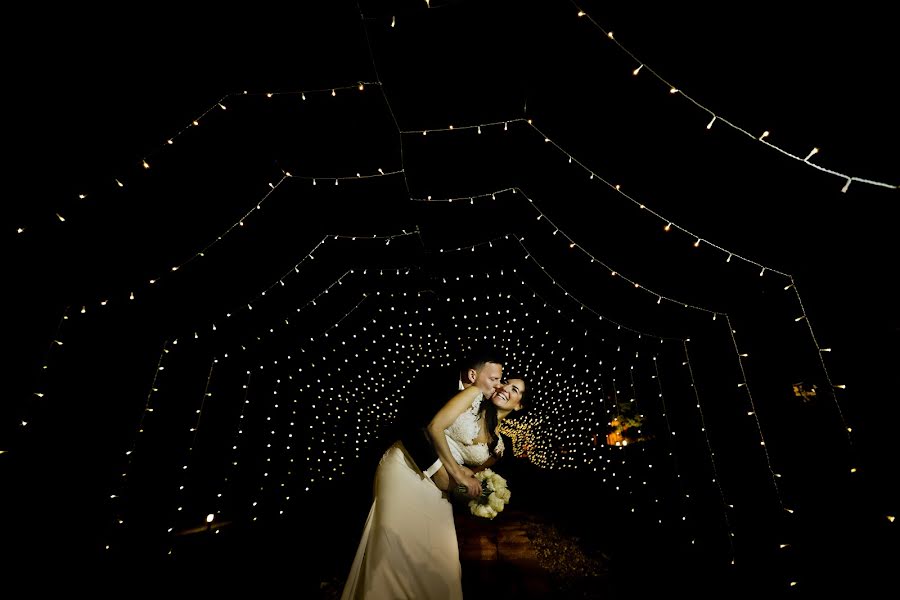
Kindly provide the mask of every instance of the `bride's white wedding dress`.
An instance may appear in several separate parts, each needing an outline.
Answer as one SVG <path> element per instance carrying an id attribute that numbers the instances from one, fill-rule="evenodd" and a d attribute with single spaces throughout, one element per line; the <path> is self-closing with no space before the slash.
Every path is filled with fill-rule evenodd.
<path id="1" fill-rule="evenodd" d="M 441 490 L 417 467 L 400 442 L 396 442 L 384 454 L 376 471 L 374 500 L 365 524 L 361 540 L 342 594 L 342 600 L 363 598 L 378 600 L 414 599 L 421 600 L 462 599 L 461 572 L 452 505 Z M 491 456 L 487 443 L 474 443 L 480 432 L 478 409 L 484 397 L 478 395 L 470 408 L 459 416 L 445 432 L 452 454 L 458 463 L 475 466 L 483 464 Z M 440 467 L 439 461 L 428 471 L 432 473 Z"/>

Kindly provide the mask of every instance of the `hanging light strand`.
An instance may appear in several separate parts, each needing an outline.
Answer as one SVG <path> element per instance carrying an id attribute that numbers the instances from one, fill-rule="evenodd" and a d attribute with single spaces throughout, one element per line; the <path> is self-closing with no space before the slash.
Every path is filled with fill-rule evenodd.
<path id="1" fill-rule="evenodd" d="M 312 306 L 317 306 L 322 297 L 331 292 L 335 287 L 343 285 L 343 280 L 350 275 L 360 275 L 358 269 L 350 269 L 342 274 L 323 289 L 317 293 L 314 297 L 298 307 L 295 307 L 293 312 L 298 313 Z M 419 267 L 404 267 L 402 268 L 380 269 L 371 269 L 383 276 L 385 271 L 393 271 L 398 275 L 408 275 L 413 271 L 418 270 Z M 269 337 L 263 337 L 258 335 L 254 336 L 257 345 L 261 344 L 270 337 L 277 335 L 275 327 L 270 325 L 268 328 Z M 279 324 L 279 329 L 290 325 L 289 320 L 282 315 Z M 240 349 L 244 351 L 248 350 L 247 346 L 241 344 Z M 362 270 L 362 275 L 366 275 L 369 269 Z M 228 358 L 228 352 L 222 358 Z M 199 339 L 195 334 L 194 339 Z"/>
<path id="2" fill-rule="evenodd" d="M 690 379 L 690 383 L 700 420 L 701 431 L 703 433 L 711 468 L 713 473 L 713 481 L 717 488 L 722 503 L 723 517 L 726 528 L 731 557 L 730 563 L 733 565 L 735 561 L 734 536 L 733 529 L 728 512 L 729 503 L 722 488 L 714 453 L 709 437 L 696 382 L 686 340 L 682 343 L 685 359 L 685 363 Z"/>
<path id="3" fill-rule="evenodd" d="M 308 252 L 296 263 L 275 280 L 253 296 L 250 300 L 241 302 L 239 306 L 234 307 L 225 313 L 225 318 L 229 318 L 246 310 L 252 310 L 252 306 L 274 289 L 286 286 L 284 282 L 290 277 L 300 272 L 300 267 L 308 261 L 315 260 L 315 256 L 320 247 L 324 245 L 329 239 L 357 241 L 362 240 L 384 240 L 387 245 L 394 239 L 417 235 L 422 243 L 421 233 L 417 225 L 413 231 L 404 230 L 400 233 L 383 235 L 357 236 L 341 234 L 329 234 L 325 236 Z M 333 282 L 329 289 L 335 285 L 339 285 L 342 278 L 353 270 L 345 272 L 342 276 Z M 195 327 L 195 331 L 199 330 Z M 201 329 L 209 329 L 205 327 Z"/>
<path id="4" fill-rule="evenodd" d="M 126 517 L 123 513 L 123 508 L 121 500 L 127 493 L 128 477 L 134 458 L 134 454 L 144 431 L 144 423 L 149 413 L 154 412 L 151 403 L 154 394 L 159 392 L 158 383 L 160 372 L 164 370 L 163 360 L 169 352 L 168 345 L 170 340 L 166 340 L 163 344 L 154 373 L 137 428 L 128 450 L 125 452 L 126 460 L 121 472 L 109 496 L 114 505 L 113 510 L 115 514 L 115 525 L 122 527 L 127 526 Z M 112 539 L 105 544 L 105 550 L 110 551 Z"/>
<path id="5" fill-rule="evenodd" d="M 730 317 L 726 313 L 725 318 L 729 330 L 729 334 L 734 346 L 735 352 L 738 357 L 738 363 L 740 370 L 742 380 L 738 387 L 744 389 L 748 400 L 760 440 L 760 445 L 763 451 L 770 476 L 780 508 L 784 511 L 784 504 L 782 498 L 781 491 L 777 481 L 777 475 L 772 465 L 771 460 L 759 419 L 758 413 L 752 395 L 743 363 L 740 359 L 741 353 L 738 347 Z"/>
<path id="6" fill-rule="evenodd" d="M 687 308 L 714 316 L 721 311 L 714 310 L 675 299 L 656 291 L 624 275 L 618 270 L 611 267 L 588 251 L 583 245 L 577 242 L 544 213 L 530 197 L 518 187 L 499 189 L 492 192 L 459 197 L 435 199 L 430 196 L 425 199 L 413 197 L 412 201 L 427 202 L 446 202 L 450 203 L 461 200 L 469 200 L 495 198 L 497 194 L 502 194 L 508 192 L 521 197 L 528 201 L 528 205 L 538 214 L 537 220 L 543 222 L 557 234 L 561 234 L 561 238 L 573 249 L 577 250 L 591 260 L 589 262 L 598 264 L 606 269 L 608 273 L 616 276 L 629 283 L 632 287 L 652 296 L 659 302 L 664 300 L 683 308 Z"/>
<path id="7" fill-rule="evenodd" d="M 571 160 L 589 174 L 591 179 L 596 179 L 624 198 L 644 211 L 654 216 L 669 229 L 674 228 L 683 232 L 692 238 L 703 241 L 705 245 L 715 248 L 721 252 L 750 264 L 757 268 L 764 269 L 788 278 L 789 274 L 745 257 L 735 252 L 730 251 L 687 229 L 677 224 L 674 220 L 667 218 L 650 208 L 645 204 L 635 199 L 621 189 L 621 187 L 608 181 L 596 173 L 550 138 L 533 123 L 528 124 L 548 143 Z"/>
<path id="8" fill-rule="evenodd" d="M 768 133 L 758 136 L 749 132 L 714 112 L 689 95 L 679 88 L 669 82 L 644 62 L 640 60 L 627 48 L 616 39 L 611 31 L 607 31 L 579 6 L 575 0 L 569 0 L 577 8 L 579 17 L 585 17 L 613 43 L 639 66 L 634 72 L 635 76 L 638 70 L 643 69 L 659 80 L 671 94 L 678 94 L 712 117 L 706 128 L 711 128 L 714 121 L 718 120 L 751 139 L 760 142 L 782 154 L 818 170 L 837 177 L 846 183 L 840 191 L 845 192 L 852 181 L 890 189 L 898 189 L 898 185 L 848 175 L 818 165 L 808 160 L 819 151 L 815 147 L 805 158 L 787 151 L 767 141 Z"/>
<path id="9" fill-rule="evenodd" d="M 168 534 L 173 534 L 175 529 L 178 525 L 179 515 L 183 510 L 184 498 L 184 490 L 188 475 L 188 471 L 196 444 L 198 434 L 203 412 L 207 398 L 211 395 L 209 389 L 215 365 L 217 361 L 214 357 L 211 363 L 199 409 L 196 411 L 197 417 L 194 426 L 189 430 L 192 433 L 190 445 L 187 452 L 180 470 L 180 483 L 177 493 L 176 503 L 177 509 L 173 515 L 173 519 L 171 525 L 168 530 Z M 173 535 L 171 539 L 171 544 L 169 548 L 168 555 L 173 555 L 174 551 L 175 540 Z"/>
<path id="10" fill-rule="evenodd" d="M 59 319 L 56 330 L 45 352 L 43 357 L 39 376 L 35 385 L 35 390 L 24 402 L 17 422 L 20 431 L 27 432 L 32 431 L 33 418 L 32 416 L 37 409 L 34 399 L 43 400 L 47 394 L 47 386 L 46 381 L 49 376 L 50 361 L 56 349 L 64 345 L 62 330 L 65 322 L 69 320 L 70 306 L 66 306 Z"/>
<path id="11" fill-rule="evenodd" d="M 362 29 L 366 40 L 369 56 L 377 82 L 379 91 L 398 134 L 399 154 L 404 184 L 407 192 L 407 198 L 411 195 L 409 184 L 405 169 L 404 148 L 402 131 L 396 116 L 383 85 L 381 81 L 374 55 L 368 30 L 367 20 L 364 15 L 360 6 L 359 6 Z M 390 25 L 395 27 L 395 18 Z"/>
<path id="12" fill-rule="evenodd" d="M 663 417 L 665 421 L 669 444 L 671 449 L 672 465 L 679 494 L 679 504 L 681 508 L 683 522 L 687 522 L 687 513 L 686 502 L 690 495 L 686 492 L 679 467 L 677 447 L 675 443 L 675 437 L 669 417 L 669 410 L 666 404 L 664 392 L 658 364 L 658 356 L 653 354 L 652 359 L 654 371 L 653 379 L 656 379 L 657 389 L 657 393 Z"/>
<path id="13" fill-rule="evenodd" d="M 271 98 L 277 96 L 300 96 L 305 100 L 307 95 L 320 95 L 324 94 L 335 95 L 336 91 L 353 90 L 363 91 L 366 84 L 381 86 L 380 82 L 369 82 L 361 81 L 354 84 L 343 85 L 333 88 L 268 92 L 254 92 L 244 91 L 240 93 L 228 93 L 212 103 L 198 115 L 179 128 L 161 144 L 143 156 L 139 162 L 142 171 L 149 171 L 155 163 L 155 159 L 161 152 L 174 145 L 177 140 L 189 130 L 196 128 L 213 112 L 218 109 L 224 111 L 228 109 L 228 104 L 231 99 L 239 97 L 260 97 Z M 116 191 L 125 188 L 127 182 L 122 176 L 110 179 L 108 188 Z M 78 193 L 76 202 L 91 198 L 104 191 L 100 189 Z M 17 237 L 22 238 L 25 232 L 35 228 L 29 225 L 22 225 L 17 228 Z M 66 221 L 62 214 L 68 215 L 68 210 L 61 209 L 56 212 L 56 221 L 65 223 Z"/>
<path id="14" fill-rule="evenodd" d="M 601 320 L 605 320 L 621 329 L 624 329 L 636 335 L 646 335 L 649 337 L 662 340 L 667 339 L 674 340 L 679 338 L 662 336 L 641 331 L 622 324 L 603 315 L 571 294 L 562 286 L 555 279 L 533 256 L 518 236 L 513 237 L 526 253 L 525 260 L 532 260 L 551 281 L 553 285 L 559 288 L 564 294 L 582 307 L 595 315 Z"/>
<path id="15" fill-rule="evenodd" d="M 406 135 L 415 134 L 427 135 L 429 133 L 456 131 L 468 131 L 472 130 L 479 131 L 483 128 L 487 128 L 503 126 L 505 132 L 510 124 L 514 124 L 528 121 L 523 118 L 508 119 L 510 120 L 488 122 L 476 124 L 459 126 L 449 125 L 445 127 L 432 128 L 428 129 L 403 130 L 399 133 Z"/>
<path id="16" fill-rule="evenodd" d="M 843 389 L 843 386 L 835 385 L 833 382 L 824 360 L 823 353 L 830 350 L 821 347 L 815 335 L 809 318 L 793 278 L 792 276 L 790 286 L 793 290 L 804 317 L 802 320 L 806 323 L 813 342 L 816 347 L 819 361 L 828 384 L 834 404 L 840 418 L 850 446 L 853 447 L 852 429 L 847 422 L 837 396 L 837 389 Z"/>
<path id="17" fill-rule="evenodd" d="M 233 485 L 231 479 L 239 465 L 240 449 L 240 445 L 243 440 L 243 425 L 246 414 L 246 409 L 250 402 L 250 387 L 252 376 L 252 371 L 246 370 L 247 377 L 243 387 L 244 392 L 234 434 L 232 435 L 231 454 L 231 459 L 225 470 L 219 493 L 217 494 L 215 515 L 222 515 L 224 508 L 225 496 L 227 489 Z"/>

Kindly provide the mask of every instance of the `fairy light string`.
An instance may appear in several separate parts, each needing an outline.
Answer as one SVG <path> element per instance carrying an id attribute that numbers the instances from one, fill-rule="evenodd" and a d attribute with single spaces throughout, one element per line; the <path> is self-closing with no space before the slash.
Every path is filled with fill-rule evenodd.
<path id="1" fill-rule="evenodd" d="M 273 420 L 273 415 L 277 417 L 277 410 L 279 406 L 278 392 L 281 385 L 281 378 L 276 378 L 272 393 L 272 400 L 269 406 L 269 416 L 266 417 L 266 422 L 261 425 L 265 428 L 264 438 L 265 446 L 264 457 L 265 461 L 262 465 L 262 478 L 259 482 L 260 484 L 255 496 L 251 501 L 249 513 L 252 521 L 256 521 L 258 517 L 257 513 L 258 507 L 266 491 L 266 486 L 269 481 L 270 472 L 275 465 L 271 465 L 272 461 L 273 445 L 277 446 L 276 437 L 276 432 L 280 419 Z"/>
<path id="2" fill-rule="evenodd" d="M 759 268 L 761 273 L 768 271 L 789 278 L 789 274 L 746 257 L 736 252 L 731 251 L 680 225 L 675 221 L 664 216 L 622 190 L 622 186 L 611 182 L 599 175 L 577 158 L 563 148 L 529 120 L 528 125 L 541 136 L 544 142 L 555 148 L 562 154 L 566 156 L 569 162 L 581 167 L 589 176 L 590 181 L 596 179 L 643 211 L 656 217 L 663 225 L 663 230 L 667 232 L 674 229 L 682 232 L 694 241 L 695 245 L 714 248 L 726 256 L 725 260 L 730 263 L 732 259 L 737 259 Z"/>
<path id="3" fill-rule="evenodd" d="M 728 540 L 731 558 L 730 564 L 735 566 L 734 530 L 727 510 L 734 507 L 727 500 L 721 484 L 714 452 L 708 435 L 706 422 L 701 403 L 686 339 L 682 344 L 685 359 L 684 363 L 690 379 L 690 386 L 695 400 L 701 427 L 713 475 L 713 482 L 716 486 L 722 503 L 723 517 L 728 534 Z"/>
<path id="4" fill-rule="evenodd" d="M 641 331 L 622 324 L 603 315 L 574 296 L 569 293 L 564 287 L 557 282 L 554 276 L 547 272 L 546 268 L 541 265 L 524 244 L 523 239 L 517 236 L 512 237 L 522 248 L 526 252 L 524 259 L 533 261 L 541 270 L 554 286 L 558 287 L 565 295 L 596 316 L 601 320 L 605 320 L 614 325 L 619 329 L 624 329 L 638 336 L 645 335 L 649 337 L 662 340 L 665 339 L 675 340 L 681 338 L 667 337 L 653 334 Z"/>
<path id="5" fill-rule="evenodd" d="M 172 517 L 171 524 L 167 531 L 172 535 L 178 523 L 179 515 L 183 512 L 185 500 L 184 491 L 189 473 L 188 472 L 196 443 L 203 412 L 207 398 L 212 395 L 209 391 L 210 384 L 215 366 L 218 361 L 214 358 L 211 362 L 209 371 L 200 406 L 196 411 L 197 417 L 193 427 L 188 430 L 192 433 L 190 445 L 187 452 L 180 470 L 180 483 L 176 495 L 176 500 L 177 510 Z M 169 547 L 168 555 L 173 555 L 174 549 L 174 536 Z"/>
<path id="6" fill-rule="evenodd" d="M 519 188 L 512 187 L 481 194 L 460 197 L 435 199 L 430 196 L 426 198 L 413 198 L 412 201 L 427 202 L 445 202 L 450 203 L 468 200 L 470 204 L 474 204 L 475 199 L 484 199 L 488 197 L 496 200 L 496 195 L 510 192 L 514 195 L 520 195 L 527 201 L 529 206 L 538 214 L 537 221 L 545 222 L 553 231 L 554 235 L 560 234 L 560 236 L 571 249 L 576 249 L 588 258 L 592 264 L 599 264 L 612 276 L 618 277 L 630 284 L 635 289 L 640 290 L 655 297 L 658 305 L 663 300 L 684 308 L 688 308 L 705 313 L 714 317 L 719 311 L 699 306 L 669 297 L 665 294 L 656 291 L 632 279 L 613 268 L 595 256 L 563 230 L 543 212 L 531 198 Z"/>
<path id="7" fill-rule="evenodd" d="M 514 118 L 512 119 L 487 122 L 461 126 L 455 125 L 449 125 L 446 127 L 419 129 L 404 130 L 400 132 L 405 135 L 414 134 L 419 134 L 426 136 L 430 133 L 470 131 L 474 130 L 478 133 L 481 133 L 482 128 L 496 127 L 503 126 L 503 131 L 508 131 L 509 124 L 516 124 L 522 122 L 526 122 L 530 123 L 530 119 L 520 118 Z"/>
<path id="8" fill-rule="evenodd" d="M 725 315 L 726 322 L 729 329 L 729 334 L 734 346 L 735 351 L 738 357 L 738 365 L 740 369 L 741 379 L 741 383 L 738 384 L 738 388 L 742 388 L 746 391 L 746 396 L 751 408 L 751 416 L 753 417 L 760 440 L 760 447 L 762 448 L 766 463 L 779 505 L 783 512 L 785 509 L 777 479 L 779 476 L 772 466 L 771 460 L 756 408 L 747 378 L 746 373 L 735 336 L 735 331 L 733 327 L 729 316 Z"/>
<path id="9" fill-rule="evenodd" d="M 239 464 L 240 449 L 244 434 L 243 428 L 247 407 L 251 404 L 250 395 L 250 387 L 252 376 L 252 371 L 248 370 L 246 372 L 247 377 L 245 381 L 242 385 L 244 392 L 240 407 L 236 428 L 232 437 L 232 442 L 230 446 L 231 454 L 218 492 L 216 495 L 216 508 L 214 513 L 217 518 L 221 519 L 224 509 L 225 496 L 227 492 L 231 487 L 234 474 Z M 221 529 L 216 529 L 217 534 Z"/>
<path id="10" fill-rule="evenodd" d="M 793 290 L 802 312 L 801 316 L 795 319 L 796 322 L 804 321 L 809 331 L 811 339 L 816 347 L 818 360 L 831 392 L 831 396 L 844 428 L 849 445 L 853 447 L 852 429 L 845 419 L 844 414 L 837 396 L 837 390 L 845 389 L 847 385 L 841 384 L 834 384 L 824 361 L 823 353 L 827 352 L 831 352 L 831 348 L 824 348 L 820 346 L 814 332 L 807 312 L 802 301 L 794 279 L 791 276 L 791 282 L 788 287 Z"/>
<path id="11" fill-rule="evenodd" d="M 667 439 L 670 450 L 667 455 L 672 458 L 672 469 L 679 492 L 679 504 L 681 508 L 682 522 L 687 524 L 687 516 L 686 503 L 690 498 L 690 494 L 686 491 L 679 466 L 678 456 L 675 452 L 676 447 L 675 442 L 675 437 L 669 416 L 669 412 L 666 402 L 659 370 L 658 359 L 658 355 L 652 355 L 652 361 L 654 372 L 651 379 L 655 380 L 657 387 L 657 396 L 659 400 L 662 415 L 666 424 Z"/>
<path id="12" fill-rule="evenodd" d="M 630 484 L 633 480 L 631 471 L 633 470 L 632 461 L 629 455 L 627 439 L 615 446 L 621 450 L 622 460 L 622 464 L 627 473 L 627 481 L 622 484 L 613 486 L 616 491 L 621 491 L 622 485 Z M 619 400 L 619 393 L 615 376 L 610 376 L 611 386 L 613 393 L 613 397 L 617 420 L 622 418 L 621 404 Z M 632 486 L 628 485 L 627 494 L 627 500 L 630 506 L 630 512 L 635 513 L 637 508 Z M 615 470 L 612 475 L 615 476 Z"/>
<path id="13" fill-rule="evenodd" d="M 32 416 L 38 407 L 37 403 L 42 402 L 47 395 L 47 384 L 50 362 L 55 350 L 64 346 L 62 331 L 65 323 L 69 320 L 70 306 L 66 306 L 63 310 L 54 333 L 43 356 L 39 373 L 31 395 L 24 402 L 17 423 L 20 431 L 32 431 L 29 427 L 33 421 Z"/>
<path id="14" fill-rule="evenodd" d="M 721 114 L 717 114 L 686 93 L 679 87 L 671 83 L 644 62 L 639 59 L 614 36 L 612 31 L 606 31 L 596 20 L 583 10 L 575 0 L 569 0 L 578 10 L 577 17 L 584 18 L 600 31 L 615 45 L 639 66 L 632 72 L 636 76 L 644 70 L 660 81 L 668 90 L 670 94 L 677 94 L 683 97 L 700 109 L 708 114 L 711 118 L 706 127 L 709 130 L 716 121 L 720 121 L 752 140 L 759 142 L 793 159 L 827 174 L 835 176 L 844 181 L 841 192 L 846 192 L 850 184 L 854 181 L 888 189 L 899 189 L 899 185 L 849 175 L 820 166 L 809 160 L 820 151 L 815 147 L 804 157 L 792 153 L 765 140 L 770 135 L 767 130 L 760 135 L 752 134 L 725 118 Z"/>
<path id="15" fill-rule="evenodd" d="M 154 277 L 148 280 L 149 285 L 154 286 L 170 274 L 181 270 L 191 263 L 205 257 L 208 252 L 226 237 L 237 229 L 244 227 L 246 221 L 256 213 L 262 210 L 263 203 L 288 179 L 293 178 L 310 181 L 314 185 L 323 178 L 311 176 L 296 176 L 286 171 L 282 171 L 282 177 L 275 182 L 269 182 L 266 190 L 261 198 L 253 203 L 252 207 L 221 233 L 185 260 Z M 402 173 L 402 171 L 392 171 L 386 172 L 379 168 L 378 173 L 363 175 L 359 173 L 353 176 L 341 176 L 324 178 L 327 181 L 337 182 L 343 180 L 351 181 L 393 176 Z M 379 236 L 326 236 L 322 243 L 329 237 L 342 238 L 379 239 Z M 129 300 L 135 300 L 135 290 L 145 286 L 133 286 L 128 295 Z M 387 244 L 392 237 L 400 237 L 407 234 L 404 230 L 404 233 L 391 236 L 381 236 L 381 239 L 388 239 Z M 110 296 L 99 301 L 100 306 L 107 306 Z M 417 229 L 414 233 L 418 233 Z"/>
<path id="16" fill-rule="evenodd" d="M 295 448 L 299 441 L 295 437 L 298 433 L 296 428 L 297 422 L 297 413 L 298 403 L 296 390 L 292 394 L 291 407 L 291 415 L 288 421 L 288 426 L 290 429 L 285 440 L 283 453 L 287 460 L 286 469 L 281 479 L 280 488 L 285 489 L 285 495 L 281 502 L 279 510 L 279 515 L 283 515 L 288 509 L 289 503 L 291 498 L 289 485 L 294 475 L 295 452 Z M 288 374 L 288 380 L 293 382 L 293 376 Z"/>
<path id="17" fill-rule="evenodd" d="M 725 314 L 730 336 L 734 345 L 735 350 L 738 355 L 738 364 L 740 368 L 742 383 L 738 384 L 738 388 L 743 387 L 746 392 L 747 399 L 750 405 L 751 409 L 750 413 L 754 420 L 758 434 L 760 439 L 760 443 L 776 496 L 782 515 L 786 513 L 793 514 L 793 510 L 786 508 L 782 498 L 782 493 L 777 480 L 781 475 L 774 470 L 769 452 L 759 419 L 758 413 L 747 381 L 746 374 L 741 356 L 735 336 L 736 332 L 732 325 L 730 318 Z"/>
<path id="18" fill-rule="evenodd" d="M 330 293 L 331 290 L 339 286 L 343 285 L 343 280 L 350 275 L 366 275 L 370 269 L 366 268 L 359 274 L 357 269 L 351 269 L 345 272 L 339 277 L 319 292 L 311 299 L 299 306 L 294 308 L 294 312 L 298 313 L 312 306 L 318 306 L 317 301 L 321 301 L 322 297 Z M 386 269 L 380 268 L 371 270 L 377 271 L 379 275 L 383 276 L 385 271 L 393 271 L 398 275 L 409 275 L 414 269 L 410 267 Z M 290 325 L 290 321 L 285 317 L 281 317 L 279 328 Z M 262 337 L 258 335 L 253 337 L 257 345 L 264 341 Z M 274 325 L 268 328 L 268 334 L 272 335 L 276 334 Z M 241 351 L 247 351 L 249 347 L 245 344 L 240 344 Z M 199 335 L 195 332 L 194 339 L 199 339 Z M 223 358 L 228 358 L 228 352 L 224 353 Z M 327 337 L 327 329 L 324 335 Z M 336 327 L 340 322 L 332 327 Z"/>
<path id="19" fill-rule="evenodd" d="M 308 261 L 315 260 L 317 251 L 329 240 L 349 240 L 353 242 L 364 240 L 374 240 L 383 241 L 389 246 L 392 240 L 417 235 L 421 242 L 421 234 L 417 226 L 412 232 L 404 230 L 400 233 L 381 235 L 359 235 L 329 234 L 325 236 L 308 252 L 296 263 L 275 280 L 257 293 L 250 299 L 226 311 L 224 315 L 204 326 L 194 326 L 194 339 L 200 339 L 199 331 L 218 331 L 217 322 L 221 324 L 223 318 L 226 320 L 245 311 L 252 311 L 255 304 L 272 291 L 285 286 L 285 282 L 290 277 L 300 274 L 300 268 Z M 351 269 L 347 271 L 327 288 L 321 292 L 309 302 L 315 305 L 315 301 L 336 285 L 342 285 L 343 278 L 355 271 Z M 305 305 L 296 309 L 299 313 Z"/>
<path id="20" fill-rule="evenodd" d="M 639 357 L 639 352 L 635 352 L 633 359 L 629 357 L 627 368 L 630 390 L 630 394 L 629 401 L 632 405 L 635 414 L 643 418 L 646 411 L 642 411 L 639 401 L 639 396 L 638 389 L 635 382 L 635 362 Z M 649 473 L 645 472 L 641 479 L 641 484 L 646 489 L 645 496 L 648 501 L 653 497 L 651 507 L 656 508 L 656 513 L 655 517 L 658 525 L 663 525 L 663 519 L 659 513 L 660 509 L 657 505 L 659 504 L 659 498 L 656 491 L 651 491 L 648 485 L 650 478 Z M 653 463 L 651 458 L 647 456 L 647 446 L 644 444 L 639 444 L 640 455 L 642 459 L 641 464 L 645 465 L 647 471 L 652 472 L 653 467 Z M 644 436 L 642 429 L 638 426 L 638 435 Z"/>
<path id="21" fill-rule="evenodd" d="M 354 91 L 363 92 L 366 85 L 374 85 L 381 86 L 380 82 L 359 81 L 354 84 L 348 84 L 334 87 L 286 91 L 252 92 L 245 90 L 241 92 L 233 92 L 226 94 L 211 104 L 197 116 L 179 128 L 161 144 L 143 156 L 139 161 L 135 161 L 141 172 L 149 172 L 152 168 L 158 155 L 175 144 L 177 140 L 190 130 L 198 128 L 203 121 L 218 109 L 225 112 L 229 107 L 225 103 L 239 97 L 257 97 L 270 99 L 277 96 L 298 96 L 305 102 L 308 97 L 327 95 L 335 98 L 337 92 Z M 93 190 L 79 192 L 75 200 L 80 203 L 88 198 L 101 194 L 108 188 L 112 191 L 122 190 L 130 182 L 127 177 L 121 175 L 107 180 L 108 184 L 101 189 L 100 184 Z M 66 223 L 69 209 L 56 209 L 55 216 L 55 222 Z M 17 237 L 24 238 L 25 232 L 33 230 L 35 226 L 22 224 L 17 227 Z M 68 208 L 78 208 L 79 204 L 76 204 Z"/>
<path id="22" fill-rule="evenodd" d="M 398 133 L 398 139 L 400 160 L 404 183 L 408 198 L 411 194 L 405 168 L 403 136 L 400 126 L 389 100 L 377 68 L 366 21 L 361 8 L 357 1 L 357 8 L 360 14 L 361 25 L 366 41 L 368 52 L 380 93 Z M 394 26 L 394 22 L 392 22 L 392 27 Z"/>
<path id="23" fill-rule="evenodd" d="M 165 370 L 164 360 L 169 353 L 169 340 L 165 340 L 163 344 L 140 417 L 136 430 L 129 447 L 124 453 L 126 460 L 119 477 L 114 485 L 114 490 L 110 493 L 109 498 L 113 505 L 115 525 L 120 528 L 128 527 L 122 501 L 127 491 L 129 474 L 131 469 L 139 441 L 144 433 L 144 425 L 148 415 L 155 411 L 151 405 L 154 395 L 160 391 L 158 386 L 160 372 Z M 105 550 L 110 550 L 111 541 L 105 544 Z"/>
<path id="24" fill-rule="evenodd" d="M 727 249 L 695 233 L 657 212 L 644 203 L 634 198 L 622 190 L 622 186 L 612 183 L 597 173 L 551 138 L 534 124 L 533 119 L 512 119 L 507 121 L 495 122 L 434 129 L 403 131 L 407 134 L 421 134 L 426 135 L 431 132 L 465 131 L 493 125 L 522 122 L 539 134 L 544 142 L 555 148 L 566 157 L 570 164 L 575 164 L 583 169 L 589 176 L 589 180 L 596 179 L 642 210 L 654 216 L 664 225 L 663 229 L 667 232 L 675 229 L 684 233 L 698 246 L 702 245 L 718 249 L 726 258 L 726 262 L 736 259 L 743 261 L 760 269 L 760 273 L 771 272 L 790 278 L 789 274 L 746 257 L 738 253 Z M 484 198 L 487 194 L 478 194 L 453 198 L 452 201 L 469 200 Z M 510 191 L 517 188 L 506 188 L 500 191 Z M 418 201 L 426 201 L 421 198 L 414 198 Z M 439 201 L 450 201 L 449 197 Z"/>

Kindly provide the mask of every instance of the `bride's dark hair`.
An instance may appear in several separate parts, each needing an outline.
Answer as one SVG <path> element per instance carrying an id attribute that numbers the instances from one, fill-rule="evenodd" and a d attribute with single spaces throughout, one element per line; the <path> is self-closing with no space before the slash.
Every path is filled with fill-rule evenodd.
<path id="1" fill-rule="evenodd" d="M 496 431 L 499 420 L 497 412 L 497 407 L 486 397 L 479 408 L 479 413 L 485 413 L 485 425 L 489 436 L 488 447 L 491 455 L 497 458 L 497 446 L 500 440 L 499 436 Z M 524 390 L 521 395 L 520 406 L 520 412 L 528 408 L 529 402 L 526 398 L 526 393 Z"/>

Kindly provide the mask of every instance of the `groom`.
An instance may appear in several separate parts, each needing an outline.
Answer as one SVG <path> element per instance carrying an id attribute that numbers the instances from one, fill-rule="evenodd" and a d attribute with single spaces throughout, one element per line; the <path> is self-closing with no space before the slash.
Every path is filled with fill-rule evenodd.
<path id="1" fill-rule="evenodd" d="M 454 381 L 453 373 L 444 368 L 427 369 L 417 375 L 416 379 L 407 390 L 406 404 L 409 411 L 401 430 L 400 439 L 412 459 L 423 474 L 431 477 L 440 469 L 441 463 L 433 447 L 425 426 L 445 402 L 457 392 L 472 386 L 478 386 L 485 398 L 490 398 L 501 383 L 504 360 L 496 349 L 486 346 L 481 346 L 472 349 L 460 364 Z M 448 482 L 434 481 L 443 489 L 447 489 Z"/>

